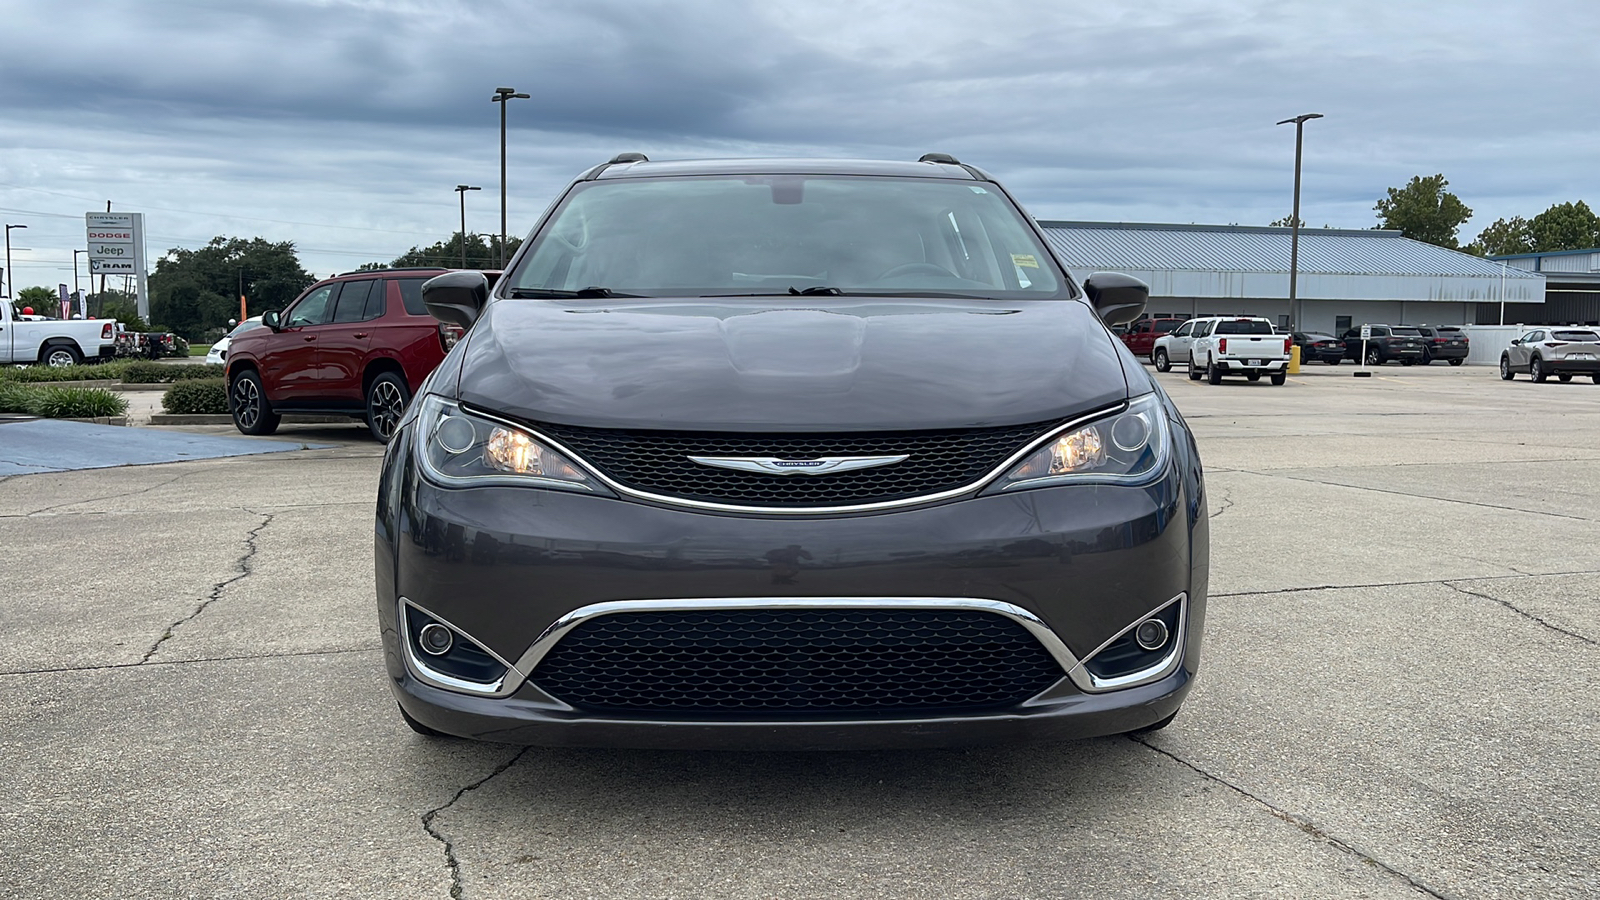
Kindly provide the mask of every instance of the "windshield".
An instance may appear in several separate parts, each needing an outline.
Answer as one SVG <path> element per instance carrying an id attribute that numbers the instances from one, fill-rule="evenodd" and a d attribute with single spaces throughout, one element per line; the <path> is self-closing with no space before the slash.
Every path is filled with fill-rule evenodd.
<path id="1" fill-rule="evenodd" d="M 1233 335 L 1267 335 L 1274 334 L 1271 324 L 1265 321 L 1247 321 L 1227 321 L 1219 322 L 1215 331 L 1216 334 Z"/>
<path id="2" fill-rule="evenodd" d="M 234 327 L 226 336 L 230 338 L 235 337 L 242 333 L 256 328 L 263 327 L 260 319 L 247 319 Z"/>
<path id="3" fill-rule="evenodd" d="M 1057 296 L 1068 289 L 1019 210 L 991 185 L 962 181 L 897 177 L 781 175 L 736 175 L 604 180 L 577 184 L 535 239 L 535 245 L 506 280 L 511 296 L 602 288 L 619 295 L 666 296 L 813 293 L 949 295 L 1016 298 Z"/>

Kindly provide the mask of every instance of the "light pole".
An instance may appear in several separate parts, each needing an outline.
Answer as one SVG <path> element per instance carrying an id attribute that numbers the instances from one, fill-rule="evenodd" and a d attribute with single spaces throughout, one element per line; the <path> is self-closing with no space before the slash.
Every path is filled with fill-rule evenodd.
<path id="1" fill-rule="evenodd" d="M 471 186 L 459 183 L 454 189 L 460 197 L 461 221 L 460 241 L 461 245 L 461 265 L 463 269 L 467 268 L 467 258 L 465 240 L 465 213 L 464 200 L 465 192 L 481 190 L 479 186 Z"/>
<path id="2" fill-rule="evenodd" d="M 1323 117 L 1322 114 L 1311 113 L 1302 115 L 1275 123 L 1280 125 L 1292 122 L 1296 125 L 1296 139 L 1293 210 L 1291 220 L 1291 260 L 1289 290 L 1289 313 L 1291 331 L 1299 326 L 1299 312 L 1297 304 L 1298 235 L 1300 222 L 1299 212 L 1300 206 L 1301 166 L 1304 123 L 1309 120 Z"/>
<path id="3" fill-rule="evenodd" d="M 530 99 L 530 94 L 516 92 L 514 88 L 498 87 L 490 101 L 500 103 L 500 142 L 501 176 L 500 182 L 501 194 L 501 220 L 499 258 L 500 267 L 504 269 L 506 260 L 505 251 L 507 240 L 507 154 L 506 146 L 507 128 L 506 107 L 510 99 Z"/>
<path id="4" fill-rule="evenodd" d="M 24 224 L 5 224 L 6 265 L 4 276 L 11 288 L 10 293 L 6 295 L 14 300 L 15 294 L 15 281 L 11 258 L 10 232 L 14 229 L 29 227 Z"/>

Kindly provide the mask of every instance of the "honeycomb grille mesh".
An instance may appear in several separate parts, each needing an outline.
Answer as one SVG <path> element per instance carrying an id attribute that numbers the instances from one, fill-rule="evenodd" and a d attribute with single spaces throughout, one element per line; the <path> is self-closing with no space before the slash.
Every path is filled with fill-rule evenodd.
<path id="1" fill-rule="evenodd" d="M 544 424 L 536 426 L 577 453 L 614 480 L 636 490 L 688 500 L 746 506 L 782 508 L 824 507 L 893 501 L 943 492 L 973 483 L 1003 463 L 1006 458 L 1058 423 L 1036 423 L 992 428 L 904 432 L 797 433 L 728 433 L 592 429 Z M 875 456 L 908 454 L 904 462 L 844 473 L 817 475 L 781 475 L 745 472 L 701 465 L 690 461 L 689 456 L 753 457 L 804 460 L 830 456 Z"/>
<path id="2" fill-rule="evenodd" d="M 720 717 L 959 712 L 1006 707 L 1030 698 L 1054 683 L 1065 674 L 1055 660 L 1024 626 L 1000 615 L 968 610 L 805 609 L 621 613 L 602 616 L 573 628 L 539 663 L 530 679 L 541 689 L 581 710 L 608 713 Z"/>

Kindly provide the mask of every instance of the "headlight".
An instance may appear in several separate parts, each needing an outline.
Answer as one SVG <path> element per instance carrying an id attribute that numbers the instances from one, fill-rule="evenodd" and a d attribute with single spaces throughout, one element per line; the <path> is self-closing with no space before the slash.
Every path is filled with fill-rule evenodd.
<path id="1" fill-rule="evenodd" d="M 1154 393 L 1131 400 L 1126 410 L 1061 432 L 1021 461 L 996 482 L 994 490 L 1007 490 L 1063 483 L 1126 483 L 1147 480 L 1159 472 L 1168 454 L 1170 432 L 1164 412 Z"/>
<path id="2" fill-rule="evenodd" d="M 592 491 L 604 490 L 584 470 L 522 429 L 466 411 L 459 404 L 428 394 L 420 405 L 416 426 L 417 454 L 429 476 L 442 483 L 460 486 L 504 484 Z"/>

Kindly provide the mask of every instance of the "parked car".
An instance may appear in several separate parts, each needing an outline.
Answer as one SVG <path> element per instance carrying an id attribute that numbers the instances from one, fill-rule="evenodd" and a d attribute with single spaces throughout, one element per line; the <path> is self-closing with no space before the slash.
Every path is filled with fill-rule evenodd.
<path id="1" fill-rule="evenodd" d="M 1125 331 L 1121 334 L 1121 338 L 1135 357 L 1142 359 L 1153 359 L 1152 354 L 1155 342 L 1159 337 L 1173 331 L 1183 324 L 1186 319 L 1173 317 L 1142 319 L 1128 324 Z"/>
<path id="2" fill-rule="evenodd" d="M 119 358 L 155 359 L 185 357 L 189 356 L 189 345 L 186 339 L 175 333 L 169 332 L 137 332 L 119 331 L 114 338 L 114 355 Z"/>
<path id="3" fill-rule="evenodd" d="M 1151 361 L 1159 372 L 1168 372 L 1174 364 L 1192 365 L 1191 349 L 1197 327 L 1207 319 L 1191 319 L 1185 321 L 1178 327 L 1169 333 L 1156 338 L 1151 351 Z"/>
<path id="4" fill-rule="evenodd" d="M 1422 359 L 1424 347 L 1421 333 L 1415 327 L 1374 324 L 1370 326 L 1370 337 L 1364 341 L 1361 335 L 1361 327 L 1351 328 L 1344 333 L 1345 358 L 1359 361 L 1363 360 L 1363 345 L 1365 345 L 1365 364 L 1371 366 L 1381 365 L 1391 360 L 1397 360 L 1403 365 L 1413 365 Z"/>
<path id="5" fill-rule="evenodd" d="M 261 327 L 261 316 L 254 316 L 236 324 L 229 332 L 211 346 L 205 361 L 209 364 L 221 364 L 225 362 L 228 350 L 234 337 L 246 331 Z"/>
<path id="6" fill-rule="evenodd" d="M 1527 372 L 1534 382 L 1545 382 L 1552 373 L 1562 382 L 1569 382 L 1575 374 L 1589 374 L 1596 384 L 1600 384 L 1600 332 L 1586 328 L 1539 327 L 1530 330 L 1511 342 L 1500 358 L 1500 373 L 1503 380 L 1512 380 L 1517 373 Z"/>
<path id="7" fill-rule="evenodd" d="M 1420 325 L 1416 327 L 1423 339 L 1423 353 L 1419 363 L 1425 366 L 1435 359 L 1443 359 L 1448 361 L 1451 366 L 1463 365 L 1469 353 L 1470 345 L 1469 338 L 1460 326 L 1436 326 Z"/>
<path id="8" fill-rule="evenodd" d="M 1294 345 L 1301 348 L 1301 363 L 1319 361 L 1331 365 L 1338 365 L 1345 356 L 1346 346 L 1342 339 L 1326 334 L 1310 332 L 1291 332 Z"/>
<path id="9" fill-rule="evenodd" d="M 274 433 L 284 412 L 348 415 L 366 421 L 374 438 L 386 442 L 392 435 L 413 394 L 460 337 L 461 328 L 441 323 L 429 315 L 421 300 L 421 286 L 429 277 L 448 271 L 437 267 L 365 271 L 336 276 L 313 285 L 281 312 L 270 311 L 261 316 L 262 327 L 232 334 L 226 362 L 229 406 L 236 428 L 251 436 Z"/>
<path id="10" fill-rule="evenodd" d="M 909 162 L 808 160 L 652 161 L 627 153 L 580 176 L 542 217 L 496 287 L 470 271 L 440 275 L 422 287 L 428 309 L 468 333 L 426 383 L 383 458 L 376 511 L 376 593 L 389 679 L 406 721 L 418 732 L 530 744 L 807 749 L 928 745 L 1096 735 L 1160 728 L 1173 718 L 1195 678 L 1207 586 L 1207 514 L 1196 446 L 1177 409 L 1108 328 L 1141 312 L 1149 289 L 1129 276 L 1097 273 L 1080 289 L 1052 254 L 1040 229 L 990 175 L 940 154 Z"/>
<path id="11" fill-rule="evenodd" d="M 1259 317 L 1230 316 L 1205 319 L 1196 325 L 1190 351 L 1192 357 L 1188 372 L 1190 380 L 1199 380 L 1203 375 L 1209 384 L 1217 385 L 1225 375 L 1242 375 L 1252 382 L 1259 381 L 1263 375 L 1269 376 L 1272 385 L 1286 384 L 1292 337 L 1276 332 L 1270 320 Z"/>

